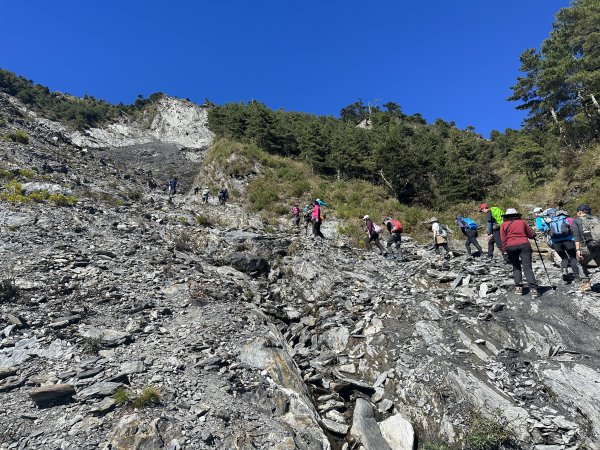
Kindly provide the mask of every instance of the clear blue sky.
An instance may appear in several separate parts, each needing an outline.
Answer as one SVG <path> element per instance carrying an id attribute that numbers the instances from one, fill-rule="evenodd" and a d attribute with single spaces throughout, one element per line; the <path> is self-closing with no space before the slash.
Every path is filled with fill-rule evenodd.
<path id="1" fill-rule="evenodd" d="M 420 112 L 430 123 L 438 117 L 455 122 L 461 128 L 471 125 L 487 136 L 492 129 L 518 128 L 524 115 L 505 100 L 518 75 L 520 53 L 528 47 L 538 47 L 551 31 L 554 13 L 570 3 L 566 0 L 432 0 L 428 1 L 280 0 L 166 0 L 0 0 L 0 66 L 52 89 L 77 95 L 87 94 L 113 102 L 131 103 L 138 95 L 160 91 L 202 103 L 205 97 L 217 103 L 258 99 L 273 108 L 333 115 L 357 99 L 398 102 L 406 113 Z"/>

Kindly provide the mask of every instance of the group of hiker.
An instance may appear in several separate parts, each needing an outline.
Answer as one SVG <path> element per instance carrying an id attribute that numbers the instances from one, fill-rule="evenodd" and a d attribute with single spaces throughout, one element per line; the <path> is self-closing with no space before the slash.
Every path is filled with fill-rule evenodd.
<path id="1" fill-rule="evenodd" d="M 220 206 L 224 206 L 229 198 L 229 193 L 227 188 L 223 188 L 219 190 L 217 197 Z M 210 192 L 209 188 L 206 186 L 202 189 L 201 196 L 201 200 L 203 204 L 209 204 Z M 197 197 L 200 191 L 200 186 L 196 185 L 194 187 L 194 195 Z"/>
<path id="2" fill-rule="evenodd" d="M 456 215 L 455 222 L 465 239 L 464 244 L 468 257 L 483 257 L 483 250 L 478 240 L 480 227 L 485 230 L 487 237 L 487 258 L 492 259 L 496 248 L 498 248 L 505 263 L 512 266 L 516 294 L 523 294 L 525 284 L 533 299 L 540 295 L 532 264 L 533 250 L 530 241 L 533 240 L 541 256 L 535 231 L 516 209 L 510 208 L 505 211 L 498 207 L 482 203 L 479 207 L 479 212 L 484 215 L 484 226 L 479 226 L 476 221 L 461 214 Z M 589 264 L 592 260 L 600 268 L 600 218 L 592 215 L 590 205 L 582 204 L 576 209 L 576 218 L 571 218 L 565 210 L 535 208 L 532 213 L 535 217 L 535 228 L 539 235 L 543 235 L 548 246 L 560 257 L 563 281 L 581 281 L 580 289 L 586 291 L 591 289 Z M 404 228 L 400 220 L 385 216 L 381 226 L 374 222 L 368 214 L 363 219 L 367 235 L 366 246 L 370 251 L 374 246 L 379 254 L 387 258 L 404 260 L 401 245 Z M 311 222 L 314 238 L 324 238 L 320 228 L 325 216 L 321 208 L 327 204 L 318 199 L 301 209 L 297 202 L 291 209 L 294 226 L 300 227 L 301 216 L 305 219 L 305 235 Z M 445 257 L 453 257 L 449 244 L 449 236 L 452 232 L 448 226 L 441 223 L 435 216 L 424 223 L 429 224 L 433 238 L 433 248 L 436 254 Z M 382 244 L 381 239 L 386 230 L 388 234 L 386 249 Z"/>

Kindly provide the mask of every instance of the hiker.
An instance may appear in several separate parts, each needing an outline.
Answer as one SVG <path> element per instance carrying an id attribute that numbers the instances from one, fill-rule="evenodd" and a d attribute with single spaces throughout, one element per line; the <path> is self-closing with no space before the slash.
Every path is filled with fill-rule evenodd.
<path id="1" fill-rule="evenodd" d="M 469 257 L 473 256 L 471 252 L 471 244 L 473 244 L 477 250 L 476 254 L 478 258 L 483 255 L 482 249 L 477 239 L 478 235 L 478 226 L 476 222 L 469 218 L 465 218 L 462 214 L 456 214 L 456 224 L 460 229 L 462 233 L 466 236 L 465 246 L 467 253 Z"/>
<path id="2" fill-rule="evenodd" d="M 535 218 L 535 225 L 537 230 L 542 233 L 545 233 L 547 227 L 546 223 L 544 219 L 543 209 L 540 207 L 535 207 L 533 211 L 532 210 L 532 214 Z"/>
<path id="3" fill-rule="evenodd" d="M 587 291 L 591 289 L 590 271 L 588 267 L 591 260 L 595 261 L 597 267 L 600 268 L 600 218 L 597 216 L 592 216 L 592 211 L 589 205 L 583 204 L 577 208 L 576 218 L 573 221 L 572 225 L 577 257 L 581 268 L 579 273 L 582 280 L 581 291 Z"/>
<path id="4" fill-rule="evenodd" d="M 199 188 L 200 189 L 198 185 L 195 185 L 194 190 L 194 196 L 197 196 L 199 192 Z"/>
<path id="5" fill-rule="evenodd" d="M 381 244 L 379 236 L 382 231 L 381 227 L 375 224 L 369 216 L 365 215 L 362 219 L 365 221 L 366 229 L 369 238 L 366 243 L 367 250 L 371 250 L 372 246 L 371 243 L 374 242 L 378 249 L 378 254 L 380 255 L 387 256 L 387 253 Z"/>
<path id="6" fill-rule="evenodd" d="M 295 203 L 293 207 L 291 208 L 291 212 L 294 225 L 298 227 L 300 223 L 300 211 L 299 204 Z"/>
<path id="7" fill-rule="evenodd" d="M 523 294 L 523 271 L 531 294 L 532 299 L 539 296 L 537 283 L 532 267 L 532 250 L 529 239 L 534 239 L 535 235 L 533 231 L 527 222 L 521 218 L 521 214 L 514 208 L 508 208 L 502 217 L 503 222 L 500 228 L 500 237 L 503 244 L 502 251 L 506 254 L 509 261 L 513 267 L 513 277 L 515 284 L 515 292 L 518 296 Z"/>
<path id="8" fill-rule="evenodd" d="M 502 244 L 500 232 L 500 227 L 503 221 L 503 217 L 504 211 L 497 207 L 489 207 L 486 203 L 482 203 L 479 207 L 479 212 L 486 214 L 487 231 L 488 239 L 488 247 L 487 256 L 489 259 L 493 259 L 494 247 L 494 243 L 502 252 Z M 501 252 L 505 262 L 508 262 L 506 254 Z"/>
<path id="9" fill-rule="evenodd" d="M 209 202 L 209 198 L 210 192 L 208 187 L 204 187 L 203 191 L 202 192 L 202 201 L 205 205 L 206 204 Z"/>
<path id="10" fill-rule="evenodd" d="M 564 210 L 560 210 L 553 216 L 545 220 L 545 231 L 552 249 L 557 253 L 561 260 L 562 280 L 569 281 L 568 267 L 571 266 L 574 280 L 578 281 L 580 280 L 575 243 L 572 228 L 572 220 L 569 221 L 568 213 Z"/>
<path id="11" fill-rule="evenodd" d="M 220 190 L 218 194 L 218 200 L 220 205 L 223 206 L 224 206 L 229 197 L 228 190 L 227 188 L 224 188 Z"/>
<path id="12" fill-rule="evenodd" d="M 305 236 L 306 236 L 308 232 L 308 228 L 311 222 L 313 205 L 309 204 L 307 204 L 303 209 L 303 215 L 305 226 Z"/>
<path id="13" fill-rule="evenodd" d="M 386 227 L 389 234 L 387 241 L 387 247 L 389 255 L 392 259 L 396 259 L 393 248 L 396 247 L 397 251 L 397 258 L 400 260 L 404 260 L 403 255 L 401 247 L 401 234 L 403 231 L 403 224 L 399 220 L 388 217 L 384 219 L 383 223 Z"/>
<path id="14" fill-rule="evenodd" d="M 324 236 L 320 230 L 322 221 L 324 217 L 321 213 L 321 209 L 318 198 L 314 203 L 312 211 L 311 216 L 313 223 L 313 238 L 319 237 L 324 240 Z"/>
<path id="15" fill-rule="evenodd" d="M 448 232 L 446 228 L 440 224 L 436 217 L 432 217 L 428 222 L 431 226 L 431 230 L 433 234 L 434 243 L 434 247 L 436 255 L 440 255 L 440 248 L 442 248 L 446 251 L 444 256 L 449 256 L 450 252 L 448 246 Z"/>
<path id="16" fill-rule="evenodd" d="M 168 193 L 169 197 L 173 197 L 175 195 L 177 190 L 178 182 L 177 178 L 173 178 L 168 181 Z"/>

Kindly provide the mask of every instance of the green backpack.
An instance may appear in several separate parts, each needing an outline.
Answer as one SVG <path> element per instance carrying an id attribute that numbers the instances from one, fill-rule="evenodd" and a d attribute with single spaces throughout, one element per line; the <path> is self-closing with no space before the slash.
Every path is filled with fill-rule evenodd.
<path id="1" fill-rule="evenodd" d="M 491 209 L 492 216 L 498 225 L 499 226 L 504 222 L 502 215 L 503 216 L 505 212 L 501 209 L 497 207 L 493 207 L 489 208 Z"/>

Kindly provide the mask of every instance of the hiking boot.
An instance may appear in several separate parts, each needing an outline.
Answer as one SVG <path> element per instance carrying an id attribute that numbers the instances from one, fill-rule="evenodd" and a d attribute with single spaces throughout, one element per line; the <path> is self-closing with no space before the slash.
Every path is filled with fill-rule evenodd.
<path id="1" fill-rule="evenodd" d="M 564 270 L 566 271 L 563 271 L 562 276 L 562 280 L 566 282 L 569 281 L 569 276 L 568 271 Z"/>
<path id="2" fill-rule="evenodd" d="M 591 284 L 590 280 L 585 280 L 581 283 L 580 290 L 583 291 L 587 291 L 591 290 Z"/>
<path id="3" fill-rule="evenodd" d="M 532 288 L 531 290 L 530 288 L 531 299 L 533 300 L 537 298 L 541 295 L 538 289 L 536 288 Z"/>
<path id="4" fill-rule="evenodd" d="M 515 289 L 515 294 L 518 295 L 522 295 L 523 293 L 523 287 L 521 286 L 516 286 Z"/>

